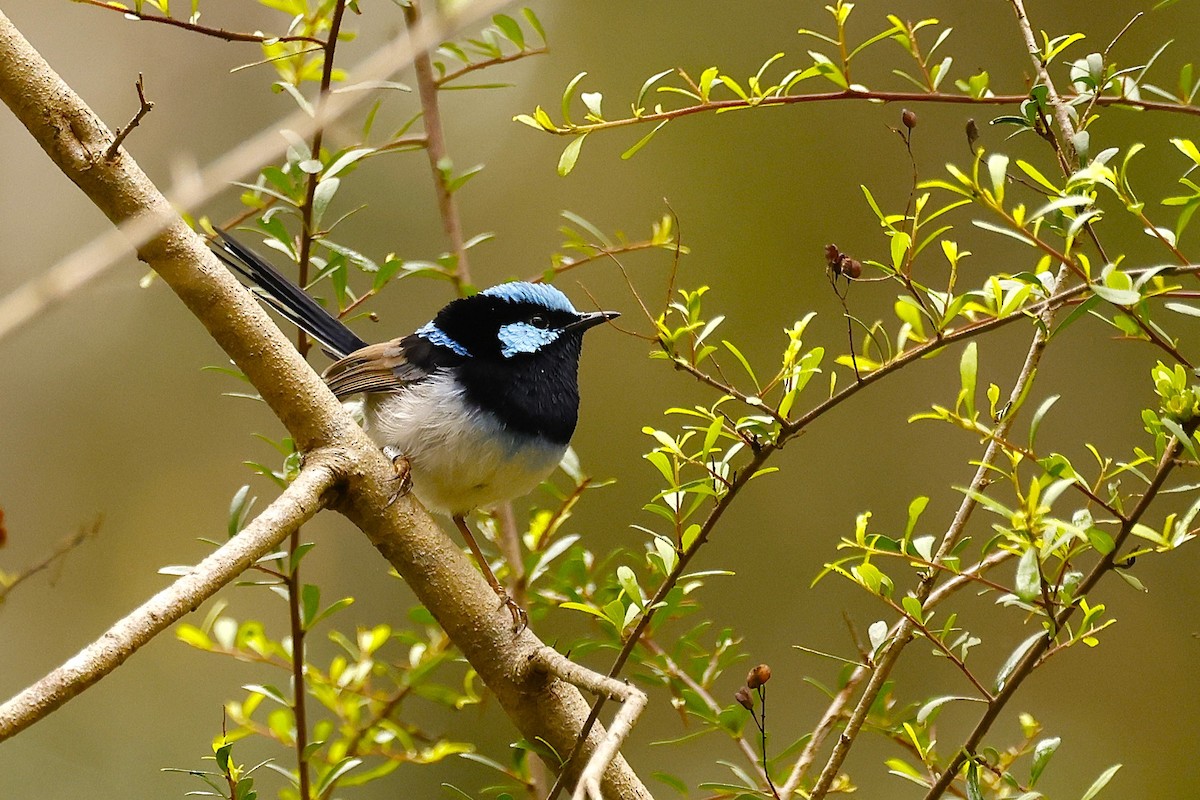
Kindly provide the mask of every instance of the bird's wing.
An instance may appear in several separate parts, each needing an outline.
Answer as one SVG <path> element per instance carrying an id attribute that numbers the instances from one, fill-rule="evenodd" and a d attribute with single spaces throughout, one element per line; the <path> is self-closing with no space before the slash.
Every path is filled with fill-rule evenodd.
<path id="1" fill-rule="evenodd" d="M 432 370 L 413 363 L 409 358 L 407 337 L 368 345 L 353 352 L 331 365 L 325 372 L 323 377 L 331 390 L 340 399 L 359 393 L 395 392 L 414 382 L 427 377 Z"/>

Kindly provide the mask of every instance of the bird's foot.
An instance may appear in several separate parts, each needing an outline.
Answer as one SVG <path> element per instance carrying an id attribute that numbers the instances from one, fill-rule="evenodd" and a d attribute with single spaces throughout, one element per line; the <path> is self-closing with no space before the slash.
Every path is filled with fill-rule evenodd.
<path id="1" fill-rule="evenodd" d="M 506 607 L 512 616 L 513 622 L 513 629 L 514 635 L 518 635 L 524 631 L 528 626 L 528 612 L 516 602 L 501 585 L 492 586 L 501 600 L 501 607 Z"/>
<path id="2" fill-rule="evenodd" d="M 411 491 L 412 485 L 410 464 L 406 456 L 396 448 L 388 446 L 383 448 L 383 452 L 392 462 L 395 473 L 393 480 L 395 484 L 395 489 L 389 497 L 387 504 L 390 508 L 397 500 Z"/>

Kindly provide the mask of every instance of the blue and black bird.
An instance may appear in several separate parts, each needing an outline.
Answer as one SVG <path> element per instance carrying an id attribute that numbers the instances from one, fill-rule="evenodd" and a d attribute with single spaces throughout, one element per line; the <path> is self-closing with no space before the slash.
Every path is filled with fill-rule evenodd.
<path id="1" fill-rule="evenodd" d="M 577 372 L 584 332 L 619 315 L 616 311 L 578 312 L 563 293 L 550 285 L 522 282 L 504 283 L 445 305 L 431 321 L 407 336 L 370 345 L 257 254 L 220 230 L 213 250 L 227 265 L 262 289 L 261 298 L 312 338 L 336 361 L 322 375 L 335 396 L 347 402 L 361 397 L 363 428 L 389 457 L 408 459 L 413 493 L 431 510 L 449 514 L 465 537 L 490 584 L 513 612 L 515 624 L 525 616 L 493 575 L 463 518 L 470 511 L 527 494 L 549 475 L 564 455 L 577 423 L 579 404 Z"/>

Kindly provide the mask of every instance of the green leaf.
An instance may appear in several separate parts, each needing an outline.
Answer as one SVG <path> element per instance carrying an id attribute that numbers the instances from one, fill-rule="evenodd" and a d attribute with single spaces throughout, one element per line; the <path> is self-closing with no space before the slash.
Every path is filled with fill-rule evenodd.
<path id="1" fill-rule="evenodd" d="M 1137 290 L 1131 289 L 1124 289 L 1108 287 L 1100 284 L 1093 283 L 1088 286 L 1095 294 L 1104 300 L 1115 305 L 1122 306 L 1128 306 L 1138 303 L 1141 299 L 1141 295 Z"/>
<path id="2" fill-rule="evenodd" d="M 920 724 L 924 725 L 930 720 L 931 716 L 943 706 L 954 701 L 968 701 L 979 702 L 977 698 L 966 696 L 943 696 L 932 699 L 921 706 L 916 715 L 916 721 Z"/>
<path id="3" fill-rule="evenodd" d="M 890 238 L 890 253 L 893 268 L 898 272 L 903 270 L 904 265 L 907 254 L 911 247 L 912 243 L 911 237 L 908 233 L 901 231 L 895 231 Z"/>
<path id="4" fill-rule="evenodd" d="M 1056 737 L 1040 740 L 1034 749 L 1030 775 L 1029 788 L 1033 787 L 1039 779 L 1047 764 L 1061 743 L 1061 739 Z"/>
<path id="5" fill-rule="evenodd" d="M 1037 548 L 1031 545 L 1022 555 L 1017 565 L 1014 591 L 1017 596 L 1026 602 L 1030 602 L 1040 594 L 1041 588 L 1041 582 Z"/>
<path id="6" fill-rule="evenodd" d="M 1022 233 L 1013 230 L 1009 228 L 1000 226 L 983 220 L 972 220 L 972 224 L 982 229 L 1007 236 L 1028 245 L 1035 245 L 1034 240 Z"/>
<path id="7" fill-rule="evenodd" d="M 585 612 L 607 622 L 611 622 L 608 616 L 601 610 L 594 606 L 572 601 L 559 603 L 559 608 L 570 609 Z"/>
<path id="8" fill-rule="evenodd" d="M 659 80 L 675 71 L 672 69 L 668 69 L 653 75 L 645 81 L 639 91 L 634 104 L 636 109 L 641 109 L 645 95 L 650 88 Z"/>
<path id="9" fill-rule="evenodd" d="M 973 419 L 975 415 L 975 395 L 976 389 L 978 360 L 976 343 L 972 341 L 964 349 L 959 365 L 961 388 L 961 397 L 966 406 L 968 416 Z"/>
<path id="10" fill-rule="evenodd" d="M 908 539 L 911 537 L 919 518 L 925 509 L 929 501 L 929 497 L 925 496 L 918 496 L 911 501 L 908 508 L 908 515 L 904 538 Z"/>
<path id="11" fill-rule="evenodd" d="M 321 220 L 340 185 L 340 179 L 333 177 L 326 177 L 319 181 L 314 191 L 312 207 L 312 226 L 319 229 Z"/>
<path id="12" fill-rule="evenodd" d="M 967 800 L 984 800 L 979 778 L 979 767 L 978 763 L 971 760 L 968 764 L 966 780 L 966 790 Z"/>
<path id="13" fill-rule="evenodd" d="M 493 22 L 506 38 L 513 42 L 518 48 L 523 50 L 525 46 L 524 34 L 519 24 L 515 20 L 508 16 L 503 14 L 498 14 L 493 17 Z"/>
<path id="14" fill-rule="evenodd" d="M 1122 766 L 1121 764 L 1115 764 L 1109 768 L 1097 778 L 1081 798 L 1081 800 L 1093 800 L 1099 793 L 1109 782 L 1116 773 Z"/>
<path id="15" fill-rule="evenodd" d="M 319 586 L 312 584 L 304 584 L 301 590 L 301 603 L 300 614 L 302 626 L 306 629 L 309 627 L 310 622 L 318 613 L 320 601 L 320 590 Z"/>
<path id="16" fill-rule="evenodd" d="M 587 135 L 586 133 L 572 140 L 563 151 L 558 164 L 557 171 L 560 176 L 566 176 L 572 171 L 577 161 L 583 142 Z"/>
<path id="17" fill-rule="evenodd" d="M 662 121 L 631 147 L 621 154 L 621 159 L 628 160 L 647 144 L 648 144 L 652 137 L 658 133 L 670 120 L 668 119 Z"/>
<path id="18" fill-rule="evenodd" d="M 1002 690 L 1009 676 L 1030 649 L 1046 636 L 1045 632 L 1039 631 L 1026 639 L 1010 654 L 998 672 L 996 682 L 997 691 Z"/>
<path id="19" fill-rule="evenodd" d="M 536 31 L 544 43 L 546 39 L 544 29 L 539 19 L 531 8 L 526 7 L 522 9 L 522 14 L 532 29 Z"/>
<path id="20" fill-rule="evenodd" d="M 722 340 L 722 344 L 734 355 L 754 383 L 757 390 L 761 388 L 754 372 L 745 356 L 741 353 L 739 349 L 730 342 L 726 340 Z"/>
<path id="21" fill-rule="evenodd" d="M 1036 435 L 1042 421 L 1045 416 L 1060 397 L 1059 395 L 1052 395 L 1042 402 L 1042 403 L 1034 414 L 1030 424 L 1029 441 L 1029 449 L 1034 451 Z"/>
<path id="22" fill-rule="evenodd" d="M 561 108 L 563 120 L 568 126 L 572 124 L 570 114 L 570 107 L 575 89 L 582 79 L 587 75 L 586 71 L 579 73 L 567 83 L 561 99 Z"/>
<path id="23" fill-rule="evenodd" d="M 362 759 L 356 758 L 344 758 L 327 773 L 323 776 L 318 784 L 314 794 L 319 797 L 325 795 L 327 791 L 331 789 L 339 779 L 352 770 L 362 764 Z"/>

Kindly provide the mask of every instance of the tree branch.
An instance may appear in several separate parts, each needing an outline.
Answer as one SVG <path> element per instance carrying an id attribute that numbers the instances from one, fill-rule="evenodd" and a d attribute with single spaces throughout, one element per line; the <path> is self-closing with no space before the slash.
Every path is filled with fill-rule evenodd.
<path id="1" fill-rule="evenodd" d="M 115 624 L 99 638 L 63 664 L 0 706 L 0 742 L 15 735 L 52 712 L 114 670 L 139 649 L 172 624 L 195 609 L 263 556 L 270 554 L 296 528 L 323 508 L 329 492 L 338 482 L 345 468 L 345 453 L 321 450 L 312 452 L 297 479 L 246 528 L 204 559 L 189 572 Z"/>

